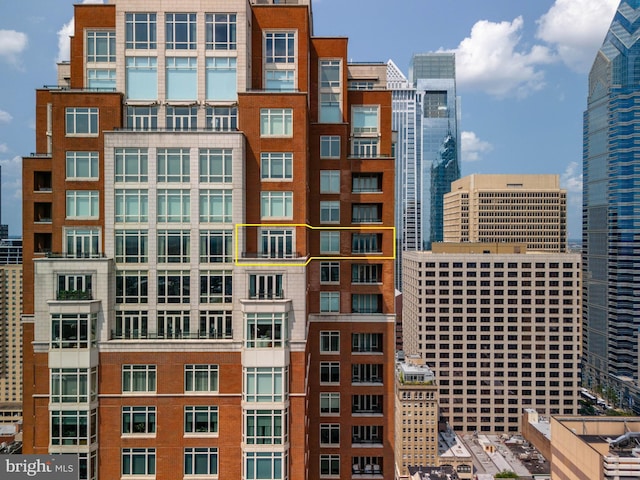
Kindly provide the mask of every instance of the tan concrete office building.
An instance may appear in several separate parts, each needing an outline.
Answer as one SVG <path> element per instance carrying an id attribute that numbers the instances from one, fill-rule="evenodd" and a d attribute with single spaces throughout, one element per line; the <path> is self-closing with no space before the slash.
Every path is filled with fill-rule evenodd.
<path id="1" fill-rule="evenodd" d="M 444 242 L 492 242 L 525 243 L 530 251 L 541 251 L 565 252 L 567 244 L 566 219 L 566 190 L 561 189 L 559 175 L 541 174 L 530 175 L 500 174 L 482 175 L 474 174 L 452 182 L 451 192 L 444 196 Z"/>
<path id="2" fill-rule="evenodd" d="M 11 265 L 0 265 L 0 423 L 14 421 L 22 417 L 22 397 L 21 393 L 22 377 L 22 345 L 21 322 L 20 317 L 22 309 L 22 264 L 13 264 Z"/>
<path id="3" fill-rule="evenodd" d="M 491 433 L 518 432 L 522 408 L 533 408 L 542 415 L 577 414 L 581 333 L 581 314 L 580 255 L 574 254 L 527 252 L 525 245 L 513 245 L 509 253 L 502 244 L 463 244 L 435 244 L 433 252 L 408 252 L 404 261 L 403 345 L 407 354 L 419 354 L 434 372 L 437 379 L 441 414 L 456 431 Z"/>

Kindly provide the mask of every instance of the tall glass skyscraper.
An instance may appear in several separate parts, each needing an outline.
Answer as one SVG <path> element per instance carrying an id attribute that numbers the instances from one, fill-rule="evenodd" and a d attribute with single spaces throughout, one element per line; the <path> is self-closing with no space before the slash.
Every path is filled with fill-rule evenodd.
<path id="1" fill-rule="evenodd" d="M 408 79 L 391 60 L 388 64 L 388 88 L 392 90 L 393 106 L 393 128 L 397 133 L 396 156 L 396 204 L 397 256 L 396 283 L 401 289 L 401 256 L 403 251 L 430 250 L 432 242 L 443 240 L 443 196 L 450 191 L 450 183 L 460 178 L 460 134 L 459 129 L 460 111 L 456 94 L 455 69 L 455 56 L 451 53 L 427 53 L 413 55 Z"/>
<path id="2" fill-rule="evenodd" d="M 638 350 L 640 319 L 640 218 L 640 0 L 622 0 L 592 67 L 589 78 L 588 106 L 584 115 L 583 192 L 583 249 L 584 385 L 591 387 L 612 387 L 625 405 L 640 409 L 638 402 Z"/>

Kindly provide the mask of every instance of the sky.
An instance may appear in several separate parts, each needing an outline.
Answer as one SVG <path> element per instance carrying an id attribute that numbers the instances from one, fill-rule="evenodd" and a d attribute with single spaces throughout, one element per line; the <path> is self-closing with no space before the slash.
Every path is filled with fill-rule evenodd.
<path id="1" fill-rule="evenodd" d="M 407 76 L 412 54 L 441 51 L 456 52 L 457 89 L 462 108 L 462 176 L 477 173 L 547 173 L 560 175 L 562 187 L 568 191 L 568 232 L 571 239 L 579 239 L 581 232 L 582 146 L 582 115 L 586 105 L 588 72 L 615 12 L 618 0 L 313 0 L 314 32 L 315 36 L 344 36 L 349 38 L 349 61 L 394 61 Z M 72 1 L 64 0 L 0 0 L 0 164 L 2 168 L 2 223 L 8 224 L 10 235 L 21 235 L 21 158 L 35 151 L 35 89 L 56 83 L 56 61 L 68 59 L 68 36 L 73 30 L 73 3 L 103 3 L 99 0 Z"/>

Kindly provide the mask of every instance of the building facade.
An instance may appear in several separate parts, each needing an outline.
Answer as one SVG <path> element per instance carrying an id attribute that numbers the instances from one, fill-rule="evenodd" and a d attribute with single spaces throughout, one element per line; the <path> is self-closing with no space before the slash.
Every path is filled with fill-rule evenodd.
<path id="1" fill-rule="evenodd" d="M 22 416 L 22 340 L 21 323 L 22 301 L 22 265 L 18 264 L 6 265 L 0 264 L 0 423 L 18 421 Z"/>
<path id="2" fill-rule="evenodd" d="M 625 406 L 640 412 L 640 391 L 638 387 L 638 326 L 640 322 L 640 303 L 636 295 L 640 281 L 636 273 L 640 267 L 637 244 L 640 231 L 637 208 L 640 196 L 635 186 L 638 181 L 638 149 L 629 139 L 640 127 L 638 119 L 639 79 L 638 41 L 640 2 L 636 0 L 622 0 L 602 46 L 597 54 L 589 76 L 589 91 L 586 110 L 584 114 L 583 192 L 583 276 L 585 280 L 584 299 L 584 361 L 583 384 L 588 388 L 614 387 Z"/>
<path id="3" fill-rule="evenodd" d="M 391 132 L 391 94 L 386 88 L 386 64 L 347 65 L 347 39 L 314 37 L 310 1 L 231 1 L 225 2 L 115 0 L 103 5 L 76 5 L 70 63 L 60 66 L 60 86 L 36 91 L 36 154 L 23 160 L 25 375 L 35 380 L 24 385 L 24 453 L 80 453 L 81 478 L 170 478 L 206 475 L 244 479 L 334 478 L 369 469 L 380 479 L 393 476 L 393 368 L 394 348 L 393 229 L 394 167 Z"/>
<path id="4" fill-rule="evenodd" d="M 484 244 L 442 244 L 435 244 L 432 252 L 405 253 L 403 297 L 404 347 L 407 354 L 419 354 L 433 371 L 438 381 L 438 392 L 441 414 L 455 431 L 503 434 L 518 431 L 522 408 L 534 408 L 542 415 L 577 414 L 580 373 L 581 313 L 580 257 L 576 254 L 526 252 L 526 245 Z"/>
<path id="5" fill-rule="evenodd" d="M 566 190 L 560 189 L 559 175 L 526 175 L 502 174 L 482 175 L 474 174 L 455 181 L 451 185 L 451 192 L 444 195 L 444 242 L 488 242 L 525 243 L 529 251 L 565 252 L 567 247 L 566 218 Z"/>
<path id="6" fill-rule="evenodd" d="M 398 254 L 396 283 L 401 288 L 401 256 L 404 251 L 429 250 L 432 242 L 443 241 L 443 198 L 450 190 L 450 183 L 460 178 L 460 110 L 456 92 L 455 69 L 455 55 L 450 53 L 415 54 L 411 62 L 409 80 L 391 60 L 388 64 L 389 87 L 393 92 L 393 129 L 397 134 L 396 157 L 396 219 Z"/>

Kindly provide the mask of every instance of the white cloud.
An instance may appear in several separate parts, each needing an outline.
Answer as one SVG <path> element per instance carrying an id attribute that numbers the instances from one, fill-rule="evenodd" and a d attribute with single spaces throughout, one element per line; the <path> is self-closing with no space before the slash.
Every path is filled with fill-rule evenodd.
<path id="1" fill-rule="evenodd" d="M 608 28 L 614 16 L 619 0 L 556 0 L 553 6 L 537 21 L 538 25 L 537 37 L 546 42 L 553 45 L 558 55 L 567 66 L 578 72 L 588 72 L 598 49 L 602 44 Z"/>
<path id="2" fill-rule="evenodd" d="M 583 183 L 583 176 L 582 172 L 581 167 L 577 162 L 573 161 L 568 164 L 564 172 L 561 176 L 561 184 L 568 192 L 575 193 L 582 193 Z"/>
<path id="3" fill-rule="evenodd" d="M 2 186 L 3 196 L 6 198 L 21 199 L 22 195 L 22 181 L 21 177 L 22 163 L 22 159 L 20 156 L 16 156 L 10 159 L 0 159 L 0 165 L 2 168 Z"/>
<path id="4" fill-rule="evenodd" d="M 63 25 L 57 33 L 58 37 L 58 49 L 57 62 L 66 61 L 70 60 L 70 41 L 69 37 L 74 34 L 74 18 L 72 17 L 67 23 Z M 100 4 L 104 3 L 103 0 L 85 0 L 80 3 L 87 4 Z"/>
<path id="5" fill-rule="evenodd" d="M 482 154 L 490 152 L 493 148 L 492 144 L 479 138 L 478 138 L 475 132 L 465 131 L 461 132 L 462 156 L 462 162 L 473 162 L 481 159 Z"/>
<path id="6" fill-rule="evenodd" d="M 516 96 L 522 98 L 544 87 L 544 73 L 539 69 L 540 65 L 551 63 L 555 60 L 547 46 L 535 45 L 528 49 L 523 49 L 520 45 L 521 38 L 520 33 L 523 27 L 523 19 L 520 15 L 511 22 L 505 21 L 498 23 L 482 20 L 475 23 L 469 36 L 462 41 L 454 51 L 456 55 L 456 75 L 458 85 L 463 88 L 480 90 L 497 97 Z"/>
<path id="7" fill-rule="evenodd" d="M 4 143 L 1 143 L 0 146 L 0 153 L 7 153 L 9 150 L 8 146 Z"/>
<path id="8" fill-rule="evenodd" d="M 12 115 L 7 112 L 3 110 L 0 110 L 0 123 L 10 123 L 13 118 Z"/>
<path id="9" fill-rule="evenodd" d="M 4 58 L 9 63 L 21 69 L 20 54 L 26 49 L 28 42 L 27 34 L 13 30 L 0 30 L 0 58 Z"/>

